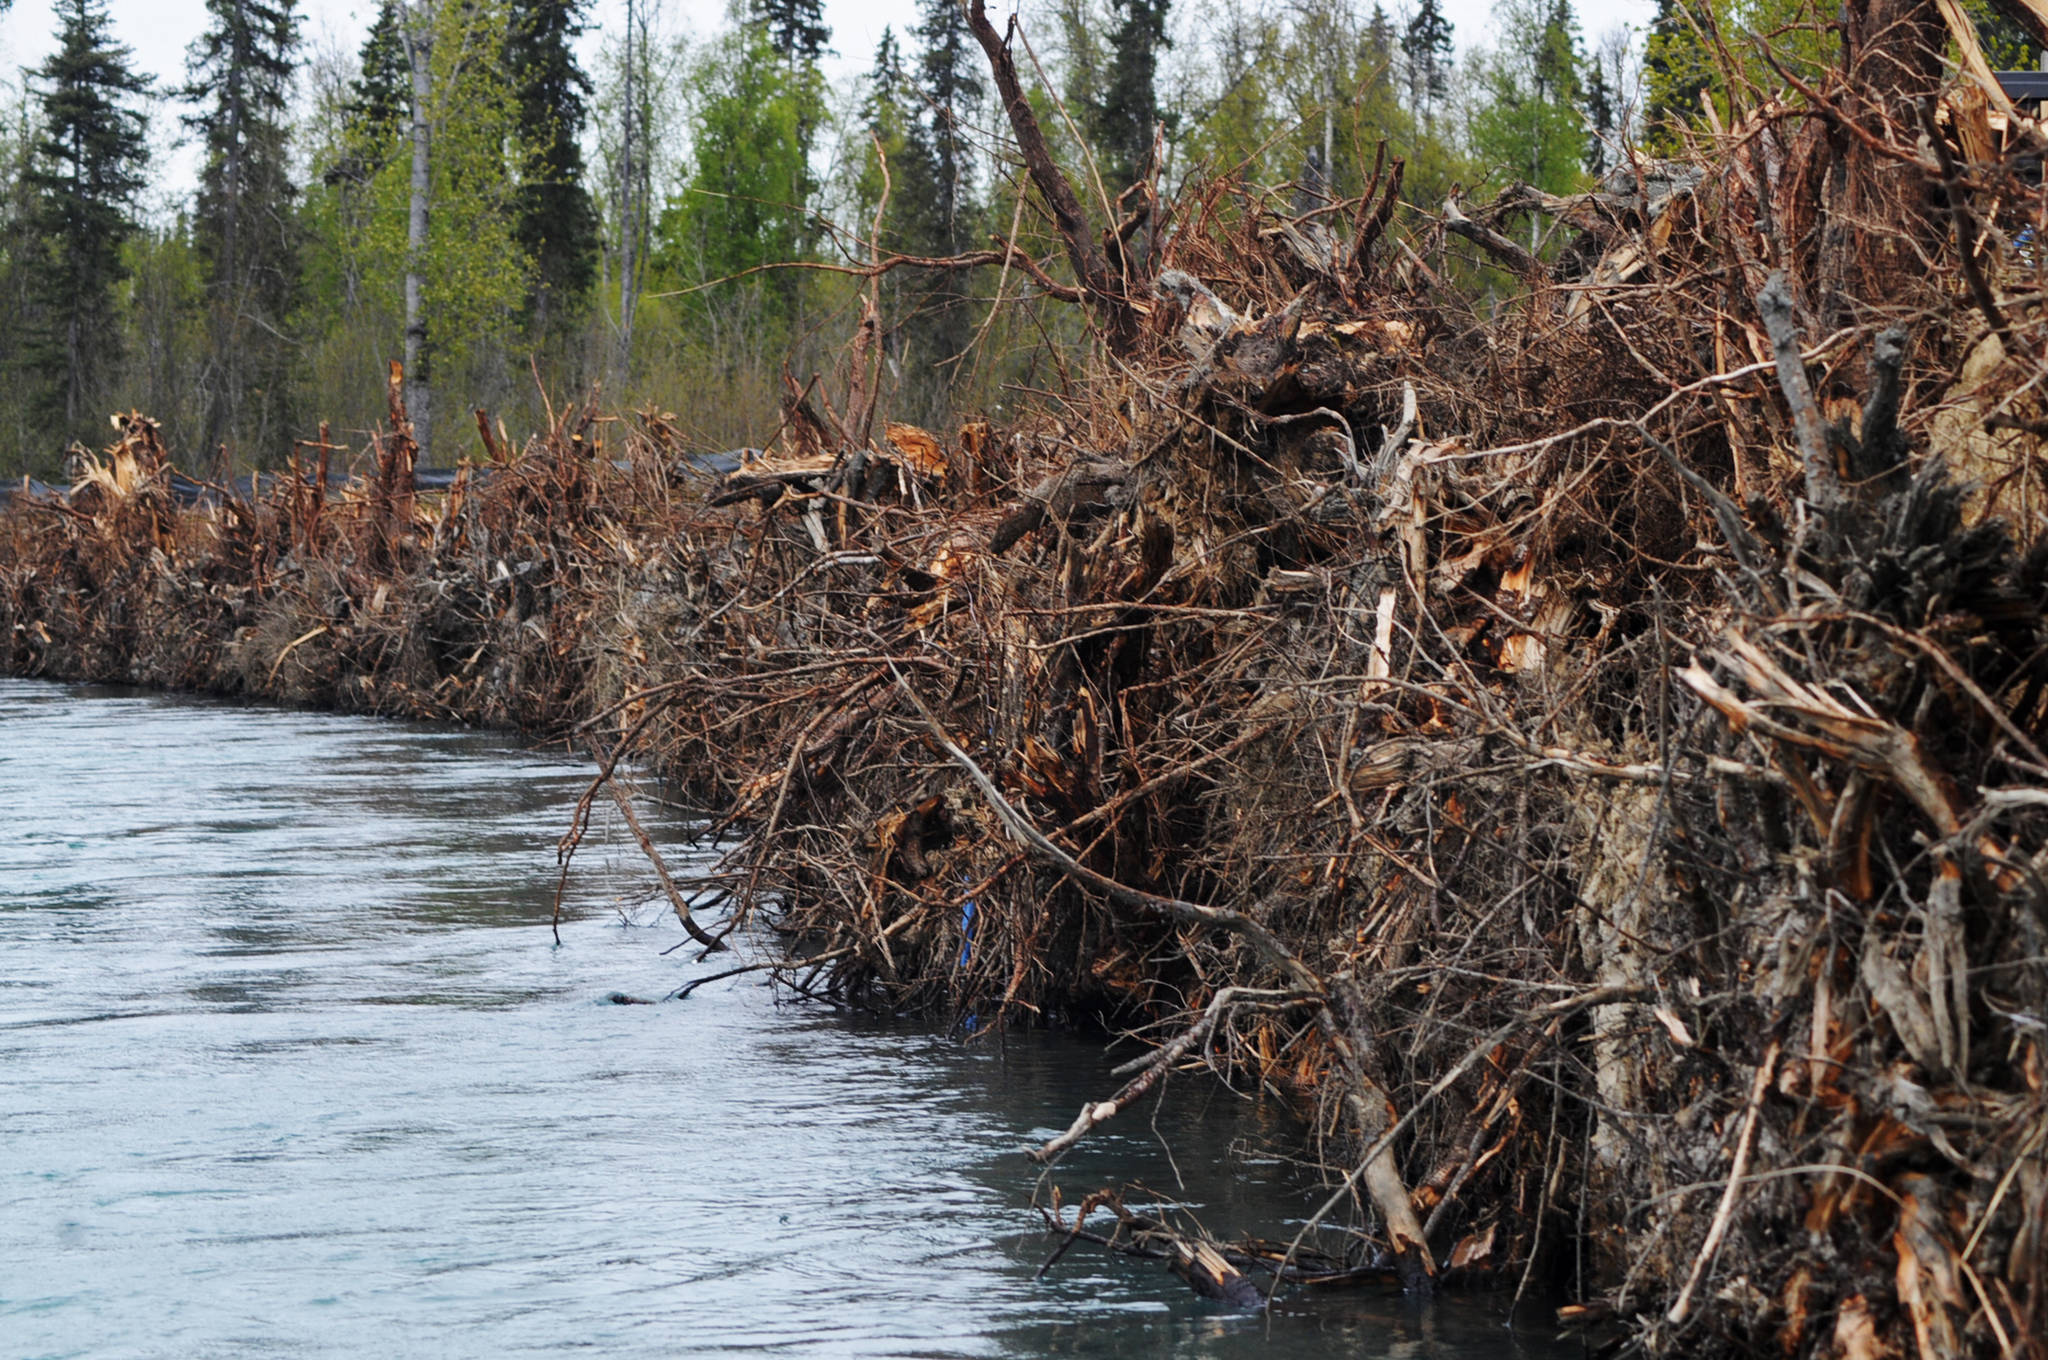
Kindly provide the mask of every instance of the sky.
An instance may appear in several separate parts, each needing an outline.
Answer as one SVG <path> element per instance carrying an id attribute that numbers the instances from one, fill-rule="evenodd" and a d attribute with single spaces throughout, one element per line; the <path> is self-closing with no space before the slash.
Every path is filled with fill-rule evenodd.
<path id="1" fill-rule="evenodd" d="M 135 50 L 138 65 L 164 88 L 182 83 L 186 49 L 205 27 L 205 0 L 111 0 L 109 10 L 117 37 Z M 837 57 L 828 73 L 834 76 L 865 69 L 885 25 L 903 27 L 916 20 L 913 0 L 824 0 Z M 15 0 L 11 11 L 0 17 L 0 76 L 12 80 L 20 68 L 37 65 L 54 47 L 55 19 L 51 0 Z M 376 10 L 376 0 L 301 0 L 305 34 L 316 42 L 331 37 L 351 49 L 358 46 Z M 153 149 L 167 163 L 156 178 L 162 193 L 181 197 L 191 186 L 198 162 L 193 148 L 176 146 L 177 125 L 168 111 L 153 127 Z M 1577 6 L 1582 31 L 1591 43 L 1619 24 L 1646 25 L 1656 9 L 1654 0 L 1581 0 Z M 1461 49 L 1486 40 L 1496 0 L 1442 0 Z M 700 33 L 717 28 L 726 11 L 725 0 L 663 0 L 669 19 Z M 626 0 L 596 0 L 592 8 L 593 28 L 582 40 L 585 65 L 591 64 L 605 27 L 622 23 Z M 1020 0 L 1028 26 L 1035 11 L 1051 9 L 1047 0 Z M 991 0 L 992 12 L 1005 9 L 1009 0 Z M 1389 13 L 1401 10 L 1400 0 L 1390 0 Z"/>

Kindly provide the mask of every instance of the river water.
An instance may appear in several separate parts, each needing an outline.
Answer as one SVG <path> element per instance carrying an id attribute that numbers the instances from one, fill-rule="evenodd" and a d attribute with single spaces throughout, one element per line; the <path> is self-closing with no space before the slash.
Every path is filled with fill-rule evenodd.
<path id="1" fill-rule="evenodd" d="M 1465 1298 L 1423 1308 L 1372 1290 L 1291 1301 L 1262 1318 L 1199 1300 L 1156 1263 L 1110 1257 L 1083 1243 L 1038 1281 L 1049 1242 L 1029 1207 L 1035 1169 L 1017 1152 L 1114 1088 L 1109 1054 L 1079 1037 L 1013 1035 L 974 1042 L 783 1003 L 747 978 L 712 984 L 679 1004 L 611 1005 L 613 992 L 657 998 L 712 964 L 695 963 L 630 842 L 602 822 L 581 858 L 560 947 L 549 935 L 553 847 L 587 771 L 497 735 L 0 678 L 0 1357 L 477 1356 L 582 1351 L 613 1357 L 702 1354 L 1498 1357 L 1577 1353 L 1505 1328 L 1498 1305 Z M 1057 1169 L 1070 1201 L 1100 1184 L 1139 1180 L 1185 1204 L 1217 1230 L 1278 1235 L 1300 1220 L 1308 1195 L 1282 1156 L 1291 1131 L 1275 1112 L 1184 1079 L 1170 1088 L 1162 1116 L 1114 1123 Z"/>

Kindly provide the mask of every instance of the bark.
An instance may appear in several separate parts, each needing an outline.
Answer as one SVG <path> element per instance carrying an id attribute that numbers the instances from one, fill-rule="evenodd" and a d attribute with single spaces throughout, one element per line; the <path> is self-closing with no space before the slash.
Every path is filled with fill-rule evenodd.
<path id="1" fill-rule="evenodd" d="M 1838 512 L 1844 504 L 1844 494 L 1834 463 L 1824 424 L 1806 370 L 1784 274 L 1775 273 L 1755 300 L 1772 346 L 1778 380 L 1790 411 L 1805 478 L 1807 501 L 1824 512 Z"/>
<path id="2" fill-rule="evenodd" d="M 408 249 L 405 285 L 404 371 L 406 376 L 406 401 L 416 446 L 431 459 L 430 355 L 428 328 L 423 306 L 423 275 L 429 220 L 431 152 L 431 129 L 427 114 L 431 90 L 431 8 L 423 4 L 414 7 L 402 29 L 411 79 L 412 108 L 411 129 L 412 157 L 408 220 Z"/>
<path id="3" fill-rule="evenodd" d="M 1644 785 L 1593 790 L 1580 811 L 1585 841 L 1597 848 L 1579 889 L 1578 941 L 1584 968 L 1604 989 L 1646 988 L 1660 982 L 1657 910 L 1669 897 L 1654 850 L 1660 791 Z M 1632 1191 L 1647 1181 L 1658 1193 L 1666 1188 L 1664 1170 L 1631 1129 L 1630 1118 L 1648 1105 L 1645 1073 L 1651 1062 L 1643 1005 L 1623 1002 L 1593 1008 L 1591 1052 L 1599 1105 L 1589 1147 L 1587 1236 L 1596 1275 L 1617 1280 L 1628 1271 L 1628 1226 L 1621 1217 Z"/>
<path id="4" fill-rule="evenodd" d="M 1854 322 L 1857 299 L 1866 304 L 1891 294 L 1890 281 L 1920 269 L 1916 244 L 1931 245 L 1918 169 L 1882 154 L 1846 128 L 1834 127 L 1831 136 L 1833 154 L 1825 193 L 1831 204 L 1811 300 L 1825 330 Z M 1899 130 L 1893 140 L 1912 145 L 1921 101 L 1938 93 L 1943 83 L 1947 29 L 1935 0 L 1848 0 L 1843 8 L 1845 101 L 1840 111 L 1876 138 L 1884 138 L 1886 125 Z"/>
<path id="5" fill-rule="evenodd" d="M 214 331 L 212 362 L 224 369 L 206 401 L 202 446 L 211 451 L 224 444 L 228 426 L 242 397 L 242 362 L 234 331 L 240 303 L 241 282 L 239 234 L 243 187 L 242 167 L 245 126 L 243 93 L 244 69 L 239 59 L 230 62 L 227 77 L 228 155 L 225 170 L 225 210 L 221 228 L 221 259 L 216 287 L 225 286 L 227 297 L 214 297 L 212 312 Z"/>
<path id="6" fill-rule="evenodd" d="M 622 388 L 630 376 L 632 348 L 638 289 L 637 230 L 638 224 L 636 150 L 634 33 L 637 19 L 635 0 L 626 0 L 624 94 L 622 118 L 619 212 L 620 226 L 619 262 L 620 270 L 617 379 Z"/>
<path id="7" fill-rule="evenodd" d="M 998 92 L 1030 175 L 1051 210 L 1087 304 L 1096 319 L 1104 341 L 1113 352 L 1126 357 L 1135 353 L 1141 332 L 1140 317 L 1130 300 L 1130 291 L 1143 291 L 1113 268 L 1074 187 L 1057 164 L 1022 85 L 1008 47 L 1008 34 L 999 35 L 990 22 L 982 0 L 969 0 L 968 23 L 988 59 Z"/>

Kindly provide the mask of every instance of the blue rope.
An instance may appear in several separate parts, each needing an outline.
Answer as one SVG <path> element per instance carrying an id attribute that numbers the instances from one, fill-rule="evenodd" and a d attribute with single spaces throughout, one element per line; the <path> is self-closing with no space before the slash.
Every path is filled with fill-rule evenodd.
<path id="1" fill-rule="evenodd" d="M 974 925 L 976 913 L 976 902 L 971 898 L 963 899 L 960 925 L 963 937 L 962 947 L 956 965 L 956 970 L 965 970 L 971 962 L 974 942 Z M 964 1032 L 971 1035 L 976 1031 L 978 1022 L 976 1013 L 968 1013 L 961 1021 Z"/>

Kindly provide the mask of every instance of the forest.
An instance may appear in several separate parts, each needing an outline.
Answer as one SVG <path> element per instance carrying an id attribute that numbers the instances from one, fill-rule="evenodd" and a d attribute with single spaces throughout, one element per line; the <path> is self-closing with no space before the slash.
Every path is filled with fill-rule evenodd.
<path id="1" fill-rule="evenodd" d="M 520 438 L 540 426 L 547 403 L 602 388 L 608 407 L 683 412 L 690 435 L 710 449 L 759 443 L 775 425 L 780 371 L 817 368 L 846 332 L 860 281 L 840 271 L 873 251 L 954 260 L 1014 248 L 1058 273 L 1056 232 L 1029 193 L 966 23 L 951 0 L 920 0 L 915 19 L 884 35 L 866 71 L 834 85 L 821 72 L 832 41 L 817 0 L 742 0 L 718 23 L 693 31 L 661 0 L 636 0 L 588 70 L 576 58 L 588 0 L 382 1 L 367 33 L 316 48 L 290 0 L 214 0 L 177 89 L 144 81 L 104 0 L 65 0 L 55 54 L 21 77 L 0 160 L 0 474 L 57 478 L 68 446 L 103 443 L 110 411 L 147 411 L 191 470 L 219 475 L 280 467 L 323 423 L 356 445 L 384 414 L 384 363 L 405 358 L 427 461 L 444 466 L 484 452 L 469 431 L 478 408 Z M 1668 148 L 1702 119 L 1699 95 L 1723 80 L 1710 33 L 1769 33 L 1776 59 L 1820 70 L 1833 42 L 1794 0 L 1666 1 L 1649 34 L 1585 31 L 1569 0 L 1509 0 L 1463 56 L 1437 0 L 1395 7 L 1338 0 L 1275 8 L 1221 0 L 1059 0 L 1029 32 L 1054 153 L 1100 195 L 1120 193 L 1152 159 L 1161 192 L 1218 172 L 1332 203 L 1357 192 L 1382 141 L 1406 160 L 1403 201 L 1432 212 L 1453 189 L 1476 199 L 1516 180 L 1557 195 L 1591 184 L 1638 142 Z M 893 411 L 932 424 L 1058 385 L 1085 338 L 1028 275 L 991 268 L 903 269 L 887 279 L 884 334 Z M 154 181 L 145 118 L 172 125 L 199 151 L 199 180 L 187 198 Z M 1971 0 L 1989 49 L 2007 66 L 2033 63 L 2022 31 Z"/>

